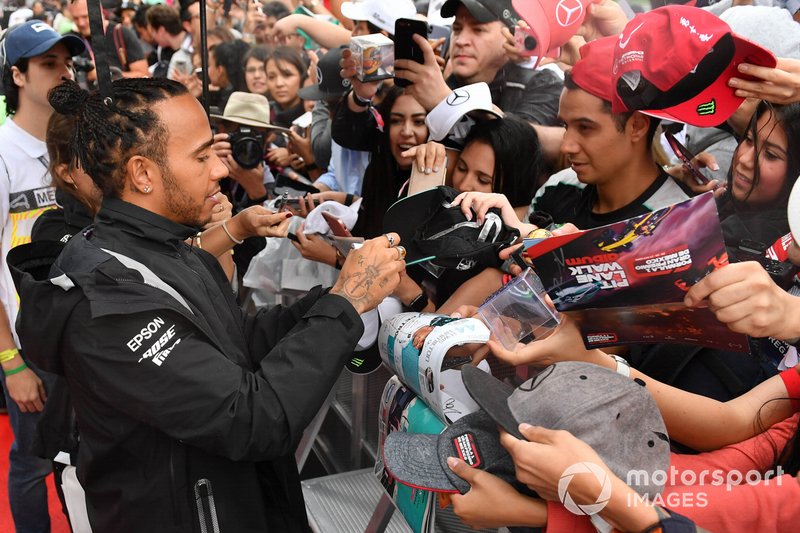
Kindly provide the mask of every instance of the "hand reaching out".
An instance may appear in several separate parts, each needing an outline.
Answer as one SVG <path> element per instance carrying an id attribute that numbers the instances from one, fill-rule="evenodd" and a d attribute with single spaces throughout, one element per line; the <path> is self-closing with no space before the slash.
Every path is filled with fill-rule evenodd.
<path id="1" fill-rule="evenodd" d="M 541 527 L 546 526 L 546 504 L 541 501 L 521 494 L 507 482 L 488 472 L 471 467 L 458 458 L 448 458 L 448 465 L 451 470 L 470 484 L 470 490 L 464 495 L 458 494 L 450 496 L 455 514 L 470 527 L 477 529 L 489 528 L 493 529 L 510 526 L 528 526 Z"/>
<path id="2" fill-rule="evenodd" d="M 754 65 L 745 63 L 738 65 L 738 69 L 742 74 L 755 77 L 755 80 L 746 80 L 742 78 L 731 78 L 727 84 L 736 89 L 735 93 L 738 97 L 763 99 L 773 103 L 784 104 L 800 101 L 800 60 L 788 58 L 778 58 L 776 67 L 772 68 Z"/>

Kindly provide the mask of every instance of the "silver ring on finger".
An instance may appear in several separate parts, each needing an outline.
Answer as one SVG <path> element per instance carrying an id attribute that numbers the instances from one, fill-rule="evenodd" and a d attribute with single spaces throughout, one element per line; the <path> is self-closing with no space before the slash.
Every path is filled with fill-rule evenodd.
<path id="1" fill-rule="evenodd" d="M 397 252 L 398 250 L 400 260 L 405 260 L 405 259 L 407 252 L 405 247 L 399 244 L 396 248 Z"/>
<path id="2" fill-rule="evenodd" d="M 383 235 L 387 238 L 389 245 L 389 247 L 394 247 L 396 243 L 395 239 L 392 235 L 387 233 Z"/>

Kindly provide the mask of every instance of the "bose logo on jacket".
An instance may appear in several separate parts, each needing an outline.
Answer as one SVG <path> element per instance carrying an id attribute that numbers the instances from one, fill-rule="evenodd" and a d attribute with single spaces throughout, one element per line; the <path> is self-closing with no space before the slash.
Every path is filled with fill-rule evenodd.
<path id="1" fill-rule="evenodd" d="M 175 335 L 174 324 L 167 331 L 163 333 L 159 339 L 143 354 L 137 362 L 141 362 L 143 360 L 157 355 Z M 167 352 L 163 357 L 154 359 L 154 361 L 159 367 L 162 361 L 169 353 Z M 176 344 L 181 340 L 179 339 L 174 343 Z M 170 352 L 174 346 L 169 348 Z"/>

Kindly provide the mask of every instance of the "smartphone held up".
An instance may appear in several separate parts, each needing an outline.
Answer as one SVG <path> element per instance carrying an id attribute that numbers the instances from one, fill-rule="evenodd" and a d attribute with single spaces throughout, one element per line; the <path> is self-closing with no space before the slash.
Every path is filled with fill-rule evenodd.
<path id="1" fill-rule="evenodd" d="M 710 180 L 701 171 L 695 161 L 695 155 L 690 152 L 685 146 L 683 146 L 671 132 L 665 132 L 664 135 L 670 147 L 686 169 L 691 173 L 693 178 L 698 185 L 706 185 Z"/>

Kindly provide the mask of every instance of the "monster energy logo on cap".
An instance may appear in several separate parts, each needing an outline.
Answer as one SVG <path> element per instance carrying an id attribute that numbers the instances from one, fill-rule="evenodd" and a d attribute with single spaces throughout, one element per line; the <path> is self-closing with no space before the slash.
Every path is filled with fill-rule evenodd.
<path id="1" fill-rule="evenodd" d="M 352 358 L 350 362 L 351 364 L 357 368 L 361 366 L 364 362 L 364 359 L 358 358 Z"/>
<path id="2" fill-rule="evenodd" d="M 698 105 L 696 109 L 698 114 L 702 116 L 707 115 L 712 115 L 716 113 L 716 101 L 712 98 L 710 102 L 708 102 Z"/>

